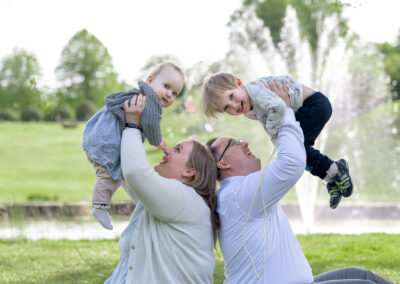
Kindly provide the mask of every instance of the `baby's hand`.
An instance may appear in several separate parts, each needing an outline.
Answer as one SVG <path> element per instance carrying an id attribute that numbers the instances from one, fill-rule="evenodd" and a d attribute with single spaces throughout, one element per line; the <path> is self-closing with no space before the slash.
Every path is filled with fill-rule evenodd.
<path id="1" fill-rule="evenodd" d="M 166 143 L 166 142 L 163 138 L 161 142 L 157 147 L 158 148 L 164 152 L 165 154 L 167 150 Z"/>
<path id="2" fill-rule="evenodd" d="M 264 82 L 263 83 L 265 87 L 269 89 L 281 98 L 285 103 L 287 107 L 290 107 L 290 100 L 288 92 L 288 88 L 285 82 L 283 80 L 282 83 L 281 83 L 275 80 L 269 80 L 267 81 L 268 85 Z"/>

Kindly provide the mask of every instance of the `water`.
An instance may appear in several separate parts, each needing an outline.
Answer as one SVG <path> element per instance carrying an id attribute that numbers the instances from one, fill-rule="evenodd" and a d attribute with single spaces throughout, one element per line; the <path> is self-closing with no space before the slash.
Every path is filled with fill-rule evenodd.
<path id="1" fill-rule="evenodd" d="M 17 223 L 13 222 L 3 222 L 0 226 L 0 239 L 5 239 L 24 238 L 32 240 L 45 239 L 51 239 L 55 240 L 60 239 L 78 240 L 85 239 L 93 240 L 100 239 L 113 239 L 118 238 L 128 224 L 129 220 L 124 221 L 120 220 L 113 223 L 114 228 L 111 230 L 104 229 L 97 221 L 49 220 L 32 220 L 28 221 L 21 221 Z"/>
<path id="2" fill-rule="evenodd" d="M 114 228 L 112 231 L 104 229 L 97 221 L 81 221 L 83 222 L 69 221 L 41 220 L 35 220 L 18 224 L 18 226 L 12 223 L 2 223 L 0 226 L 0 239 L 7 239 L 24 238 L 32 240 L 45 239 L 49 239 L 56 240 L 61 239 L 76 240 L 87 239 L 91 240 L 104 239 L 114 239 L 120 236 L 122 232 L 127 226 L 129 221 L 120 221 L 113 222 Z M 341 220 L 337 221 L 319 219 L 310 227 L 305 226 L 304 221 L 300 218 L 289 218 L 290 225 L 295 234 L 323 233 L 324 234 L 332 233 L 343 234 L 383 233 L 394 234 L 400 234 L 400 220 L 373 220 L 365 219 L 356 221 L 352 219 Z"/>
<path id="3" fill-rule="evenodd" d="M 295 234 L 320 233 L 357 234 L 368 233 L 377 233 L 400 234 L 400 205 L 384 203 L 371 203 L 345 204 L 334 210 L 330 209 L 326 203 L 321 203 L 317 202 L 313 208 L 313 218 L 316 217 L 311 226 L 305 223 L 306 218 L 302 218 L 300 213 L 302 209 L 297 203 L 283 203 L 281 205 L 290 223 Z M 90 217 L 83 220 L 55 219 L 38 219 L 17 221 L 0 223 L 0 239 L 26 238 L 31 240 L 44 239 L 67 239 L 74 240 L 87 239 L 91 240 L 100 239 L 114 239 L 119 237 L 128 224 L 129 216 L 113 218 L 114 229 L 110 231 L 105 229 L 96 221 Z"/>

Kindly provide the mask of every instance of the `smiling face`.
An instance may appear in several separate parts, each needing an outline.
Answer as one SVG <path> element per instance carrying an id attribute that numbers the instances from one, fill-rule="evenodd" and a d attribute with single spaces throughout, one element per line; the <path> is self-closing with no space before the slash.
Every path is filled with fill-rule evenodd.
<path id="1" fill-rule="evenodd" d="M 229 137 L 219 137 L 212 143 L 211 147 L 216 147 L 217 150 L 215 154 L 218 161 L 217 166 L 221 173 L 221 179 L 232 176 L 244 176 L 261 169 L 261 164 L 260 159 L 253 155 L 248 146 L 248 143 Z"/>
<path id="2" fill-rule="evenodd" d="M 191 171 L 194 169 L 187 167 L 188 160 L 192 151 L 193 147 L 193 142 L 188 140 L 180 142 L 171 148 L 167 148 L 166 154 L 163 156 L 163 160 L 158 164 L 153 169 L 162 176 L 166 178 L 175 179 L 183 181 L 194 174 Z"/>
<path id="3" fill-rule="evenodd" d="M 150 85 L 157 95 L 162 107 L 167 107 L 171 105 L 182 90 L 184 82 L 182 76 L 176 69 L 168 65 L 163 67 L 163 69 L 155 76 L 150 75 L 146 78 L 146 82 Z"/>
<path id="4" fill-rule="evenodd" d="M 240 80 L 236 79 L 237 84 L 237 88 L 232 89 L 224 91 L 220 96 L 218 100 L 218 104 L 217 107 L 219 112 L 224 112 L 229 114 L 233 116 L 244 114 L 251 110 L 251 103 L 247 92 L 244 86 Z"/>

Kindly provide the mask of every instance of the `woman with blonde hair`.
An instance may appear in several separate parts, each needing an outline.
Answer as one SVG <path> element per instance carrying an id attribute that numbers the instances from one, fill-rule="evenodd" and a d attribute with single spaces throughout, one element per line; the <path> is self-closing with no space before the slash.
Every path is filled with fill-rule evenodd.
<path id="1" fill-rule="evenodd" d="M 137 203 L 128 226 L 122 234 L 119 241 L 121 253 L 120 262 L 112 275 L 105 283 L 212 283 L 215 259 L 213 250 L 219 226 L 219 220 L 216 210 L 216 174 L 217 170 L 212 156 L 206 146 L 194 140 L 188 140 L 180 142 L 173 147 L 167 149 L 161 162 L 152 169 L 148 164 L 143 145 L 140 127 L 140 117 L 145 105 L 146 97 L 139 95 L 130 101 L 126 101 L 124 107 L 126 115 L 127 127 L 123 132 L 121 147 L 121 163 L 128 194 Z"/>

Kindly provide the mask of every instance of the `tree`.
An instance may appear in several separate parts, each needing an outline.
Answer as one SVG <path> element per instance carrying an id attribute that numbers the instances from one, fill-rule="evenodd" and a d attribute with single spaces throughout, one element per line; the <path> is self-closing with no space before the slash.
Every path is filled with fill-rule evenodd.
<path id="1" fill-rule="evenodd" d="M 81 102 L 87 100 L 94 102 L 98 106 L 104 105 L 104 97 L 113 92 L 121 91 L 120 86 L 117 80 L 117 74 L 113 71 L 112 59 L 108 52 L 107 48 L 93 35 L 85 29 L 74 35 L 62 51 L 60 63 L 56 70 L 57 79 L 61 83 L 61 87 L 58 93 L 61 101 L 69 104 L 75 108 Z"/>
<path id="2" fill-rule="evenodd" d="M 255 45 L 262 54 L 266 54 L 270 51 L 270 47 L 265 30 L 267 30 L 272 40 L 272 44 L 286 62 L 289 72 L 296 76 L 298 71 L 296 65 L 296 61 L 299 56 L 299 51 L 297 50 L 301 40 L 306 41 L 311 51 L 312 79 L 314 83 L 324 67 L 324 59 L 329 52 L 330 48 L 335 45 L 338 38 L 346 36 L 348 31 L 347 19 L 342 16 L 343 10 L 346 5 L 337 0 L 244 0 L 242 8 L 238 9 L 231 17 L 229 24 L 232 30 L 231 39 L 233 45 L 240 45 L 248 48 L 251 44 Z M 300 38 L 294 38 L 298 35 L 295 34 L 285 26 L 285 20 L 288 16 L 290 9 L 294 9 L 300 33 Z M 327 23 L 328 19 L 335 19 L 335 23 L 327 31 Z M 329 43 L 324 45 L 321 44 L 323 34 L 329 39 Z M 321 50 L 322 45 L 324 49 Z"/>
<path id="3" fill-rule="evenodd" d="M 397 39 L 397 43 L 393 44 L 386 42 L 382 44 L 378 44 L 378 48 L 384 55 L 384 61 L 385 69 L 386 73 L 390 76 L 392 94 L 394 99 L 400 99 L 400 30 Z"/>
<path id="4" fill-rule="evenodd" d="M 3 110 L 10 109 L 20 111 L 30 106 L 39 106 L 41 93 L 37 87 L 37 83 L 41 75 L 41 70 L 35 55 L 23 49 L 14 49 L 13 53 L 2 60 L 0 72 L 0 109 Z"/>
<path id="5" fill-rule="evenodd" d="M 144 66 L 140 69 L 140 74 L 138 78 L 137 77 L 137 81 L 141 80 L 145 80 L 146 77 L 155 66 L 164 62 L 172 62 L 176 64 L 181 68 L 182 68 L 178 58 L 177 57 L 173 55 L 166 54 L 164 55 L 153 56 L 147 59 Z"/>

